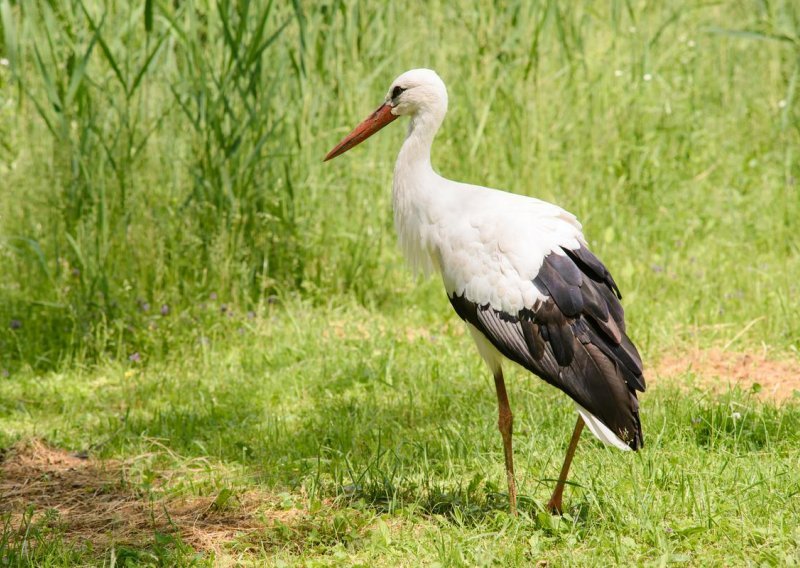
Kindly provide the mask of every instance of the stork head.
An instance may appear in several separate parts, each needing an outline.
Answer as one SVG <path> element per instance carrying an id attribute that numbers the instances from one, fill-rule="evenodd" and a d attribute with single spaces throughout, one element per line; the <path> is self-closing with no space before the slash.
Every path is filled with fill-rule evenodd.
<path id="1" fill-rule="evenodd" d="M 391 122 L 401 116 L 409 116 L 424 123 L 430 124 L 433 129 L 438 128 L 447 110 L 448 100 L 446 86 L 435 71 L 422 68 L 408 71 L 400 75 L 392 82 L 382 105 L 371 114 L 326 155 L 325 162 L 343 153 L 362 142 Z"/>

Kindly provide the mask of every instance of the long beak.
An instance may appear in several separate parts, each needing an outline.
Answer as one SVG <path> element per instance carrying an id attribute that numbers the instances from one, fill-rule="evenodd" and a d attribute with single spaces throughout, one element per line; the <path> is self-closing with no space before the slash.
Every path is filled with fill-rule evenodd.
<path id="1" fill-rule="evenodd" d="M 359 144 L 399 117 L 391 112 L 392 108 L 390 104 L 385 103 L 381 106 L 362 122 L 349 134 L 336 145 L 325 157 L 324 161 L 330 160 L 340 155 Z"/>

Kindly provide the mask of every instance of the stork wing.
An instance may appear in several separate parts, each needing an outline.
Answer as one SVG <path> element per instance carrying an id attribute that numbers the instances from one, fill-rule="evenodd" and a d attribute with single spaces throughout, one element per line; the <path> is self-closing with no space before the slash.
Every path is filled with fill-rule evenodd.
<path id="1" fill-rule="evenodd" d="M 459 316 L 474 326 L 506 357 L 516 362 L 567 394 L 606 425 L 633 449 L 638 449 L 643 443 L 636 391 L 645 391 L 645 385 L 639 353 L 626 334 L 619 290 L 608 270 L 585 246 L 572 250 L 562 248 L 547 255 L 533 282 L 546 299 L 513 315 L 472 301 L 465 295 L 451 295 L 450 301 Z"/>

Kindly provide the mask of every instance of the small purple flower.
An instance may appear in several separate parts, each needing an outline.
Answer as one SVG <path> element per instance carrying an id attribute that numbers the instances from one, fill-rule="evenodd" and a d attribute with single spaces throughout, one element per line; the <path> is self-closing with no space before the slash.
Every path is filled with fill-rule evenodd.
<path id="1" fill-rule="evenodd" d="M 2 369 L 2 371 L 0 371 L 0 376 L 4 377 L 8 377 L 10 374 L 8 370 L 9 369 Z"/>
<path id="2" fill-rule="evenodd" d="M 160 312 L 162 316 L 166 316 L 169 314 L 170 310 L 169 306 L 166 304 L 162 304 Z"/>
<path id="3" fill-rule="evenodd" d="M 211 292 L 209 295 L 209 299 L 213 301 L 215 301 L 217 298 L 217 293 L 215 292 Z"/>
<path id="4" fill-rule="evenodd" d="M 664 271 L 664 269 L 661 265 L 655 264 L 651 266 L 652 271 L 658 273 L 660 273 Z"/>
<path id="5" fill-rule="evenodd" d="M 129 360 L 133 362 L 140 362 L 141 360 L 141 356 L 139 352 L 135 352 L 129 356 Z"/>
<path id="6" fill-rule="evenodd" d="M 275 304 L 277 303 L 279 299 L 277 295 L 269 295 L 267 298 L 267 303 L 270 304 Z"/>
<path id="7" fill-rule="evenodd" d="M 20 320 L 16 319 L 12 319 L 10 322 L 10 329 L 14 330 L 18 330 L 22 327 L 22 323 Z"/>
<path id="8" fill-rule="evenodd" d="M 77 278 L 81 275 L 80 269 L 76 268 L 73 268 L 71 271 L 72 276 Z"/>
<path id="9" fill-rule="evenodd" d="M 251 310 L 247 312 L 247 315 L 248 319 L 255 319 L 256 315 L 254 311 Z"/>
<path id="10" fill-rule="evenodd" d="M 148 312 L 150 308 L 150 304 L 148 302 L 144 301 L 140 302 L 140 307 L 141 311 L 146 312 Z"/>

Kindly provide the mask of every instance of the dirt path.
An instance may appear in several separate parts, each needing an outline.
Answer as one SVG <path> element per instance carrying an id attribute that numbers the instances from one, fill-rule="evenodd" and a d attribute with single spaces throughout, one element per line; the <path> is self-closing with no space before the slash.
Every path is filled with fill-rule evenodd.
<path id="1" fill-rule="evenodd" d="M 772 400 L 779 402 L 794 400 L 800 402 L 800 359 L 784 358 L 780 359 L 769 357 L 766 353 L 752 352 L 748 353 L 727 351 L 717 348 L 710 349 L 693 349 L 665 356 L 657 361 L 648 377 L 652 383 L 657 383 L 685 377 L 691 373 L 700 385 L 718 393 L 736 385 L 745 390 L 753 390 L 761 400 Z"/>

